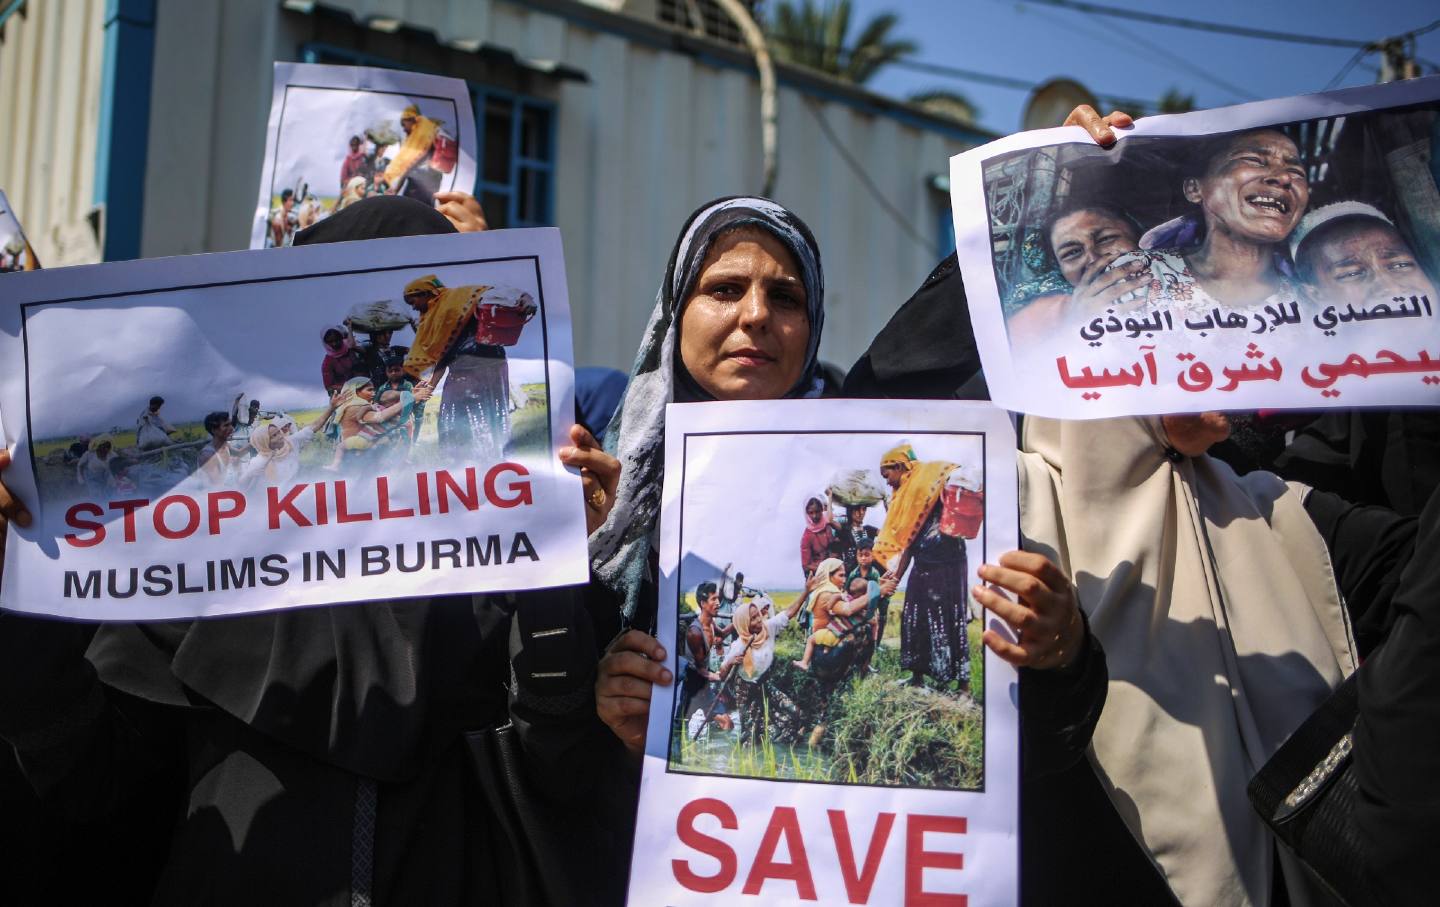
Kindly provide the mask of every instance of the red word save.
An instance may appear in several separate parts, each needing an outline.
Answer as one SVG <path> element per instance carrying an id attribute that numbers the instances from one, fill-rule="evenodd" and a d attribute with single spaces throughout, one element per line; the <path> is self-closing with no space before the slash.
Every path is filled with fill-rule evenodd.
<path id="1" fill-rule="evenodd" d="M 745 895 L 758 895 L 767 879 L 792 883 L 800 900 L 819 901 L 797 812 L 793 807 L 775 806 L 740 892 Z M 677 835 L 683 845 L 720 863 L 718 871 L 708 876 L 696 872 L 687 859 L 672 859 L 672 871 L 678 883 L 690 891 L 709 894 L 724 891 L 736 881 L 740 868 L 736 852 L 728 843 L 696 829 L 696 819 L 706 815 L 718 818 L 721 829 L 739 830 L 739 820 L 729 804 L 714 798 L 699 798 L 684 805 L 677 818 Z M 904 838 L 904 907 L 966 907 L 966 895 L 928 892 L 923 885 L 925 869 L 962 870 L 964 865 L 961 852 L 926 850 L 923 836 L 928 832 L 962 834 L 968 830 L 964 817 L 915 814 L 906 814 Z M 896 819 L 896 813 L 877 813 L 865 854 L 856 854 L 846 812 L 832 808 L 826 813 L 846 895 L 850 904 L 868 904 Z M 789 859 L 781 863 L 776 857 L 783 840 Z M 894 904 L 893 897 L 887 893 L 882 903 Z"/>

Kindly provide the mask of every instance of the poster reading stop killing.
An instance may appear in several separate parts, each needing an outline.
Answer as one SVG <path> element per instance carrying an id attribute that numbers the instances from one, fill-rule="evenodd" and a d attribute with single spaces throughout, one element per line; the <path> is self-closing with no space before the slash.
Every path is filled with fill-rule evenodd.
<path id="1" fill-rule="evenodd" d="M 539 229 L 360 242 L 138 261 L 6 276 L 0 319 L 0 404 L 14 460 L 4 480 L 37 517 L 29 528 L 10 523 L 0 608 L 89 620 L 185 618 L 354 601 L 527 588 L 584 582 L 588 575 L 581 483 L 555 459 L 574 417 L 569 314 L 558 230 Z"/>
<path id="2" fill-rule="evenodd" d="M 993 400 L 1012 409 L 1065 419 L 1211 410 L 1440 405 L 1440 155 L 1440 77 L 1139 120 L 1111 149 L 1100 148 L 1077 126 L 1015 135 L 954 157 L 950 165 L 958 252 L 977 341 Z"/>
<path id="3" fill-rule="evenodd" d="M 629 902 L 633 905 L 993 905 L 1017 902 L 1017 675 L 980 643 L 984 628 L 1011 631 L 979 608 L 971 595 L 979 566 L 1018 546 L 1014 434 L 1007 414 L 985 403 L 839 400 L 683 404 L 668 409 L 662 515 L 658 628 L 675 681 L 651 696 Z"/>
<path id="4" fill-rule="evenodd" d="M 431 205 L 437 192 L 456 190 L 472 192 L 476 179 L 476 131 L 468 87 L 461 79 L 375 68 L 276 62 L 274 66 L 273 95 L 259 192 L 250 241 L 251 249 L 290 245 L 297 232 L 370 195 L 397 194 Z"/>

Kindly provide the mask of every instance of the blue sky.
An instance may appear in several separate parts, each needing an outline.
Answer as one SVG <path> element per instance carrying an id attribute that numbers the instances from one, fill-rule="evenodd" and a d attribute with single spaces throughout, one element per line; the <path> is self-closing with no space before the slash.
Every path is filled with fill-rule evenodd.
<path id="1" fill-rule="evenodd" d="M 1344 67 L 1354 51 L 1345 48 L 1302 45 L 1216 34 L 1087 14 L 1016 0 L 854 0 L 856 24 L 885 9 L 900 14 L 898 34 L 919 43 L 919 60 L 1038 82 L 1061 75 L 1076 79 L 1095 93 L 1156 100 L 1171 86 L 1195 97 L 1197 107 L 1218 107 L 1254 99 L 1280 97 L 1321 90 Z M 1181 3 L 1170 0 L 1094 0 L 1105 5 L 1263 29 L 1358 40 L 1371 40 L 1408 31 L 1440 18 L 1440 6 L 1431 0 L 1211 0 L 1205 3 Z M 878 74 L 868 87 L 894 97 L 940 87 L 961 91 L 980 107 L 980 125 L 1000 133 L 1018 131 L 1027 92 L 892 68 Z M 1380 58 L 1372 53 L 1336 87 L 1374 83 Z M 1417 39 L 1417 56 L 1440 64 L 1439 29 Z"/>

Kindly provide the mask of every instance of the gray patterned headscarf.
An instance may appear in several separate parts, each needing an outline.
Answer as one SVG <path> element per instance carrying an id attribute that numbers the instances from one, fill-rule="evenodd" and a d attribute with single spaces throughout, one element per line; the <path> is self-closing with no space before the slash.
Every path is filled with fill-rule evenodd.
<path id="1" fill-rule="evenodd" d="M 606 431 L 606 449 L 621 461 L 622 471 L 614 505 L 605 523 L 590 539 L 591 566 L 596 577 L 621 597 L 626 625 L 634 621 L 659 516 L 664 466 L 665 404 L 711 399 L 686 372 L 676 355 L 681 309 L 693 290 L 714 239 L 739 227 L 756 226 L 774 235 L 794 257 L 805 289 L 810 330 L 804 371 L 785 397 L 816 397 L 821 391 L 817 357 L 823 324 L 823 278 L 818 247 L 808 227 L 797 216 L 771 200 L 757 197 L 727 197 L 707 203 L 690 216 L 672 253 L 623 398 Z"/>

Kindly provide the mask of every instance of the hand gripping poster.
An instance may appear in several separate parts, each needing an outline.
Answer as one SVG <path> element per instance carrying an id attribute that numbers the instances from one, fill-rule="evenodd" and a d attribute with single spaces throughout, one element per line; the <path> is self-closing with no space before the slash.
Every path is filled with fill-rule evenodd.
<path id="1" fill-rule="evenodd" d="M 0 403 L 14 460 L 4 480 L 36 516 L 28 529 L 10 523 L 0 608 L 88 620 L 189 618 L 328 603 L 551 586 L 586 581 L 588 568 L 580 482 L 555 459 L 574 417 L 569 314 L 558 230 L 538 229 L 368 241 L 109 264 L 6 276 L 0 319 Z"/>
<path id="2" fill-rule="evenodd" d="M 1440 77 L 1139 120 L 1112 148 L 1101 148 L 1076 126 L 1018 134 L 957 156 L 950 161 L 958 253 L 976 337 L 993 400 L 1004 407 L 1052 417 L 1075 418 L 1209 410 L 1440 405 L 1440 188 Z"/>
<path id="3" fill-rule="evenodd" d="M 654 690 L 649 716 L 629 901 L 634 906 L 855 904 L 948 907 L 1016 902 L 1018 786 L 1016 674 L 980 644 L 989 619 L 969 594 L 979 566 L 1018 546 L 1014 434 L 1007 414 L 984 403 L 836 400 L 683 404 L 668 407 L 661 537 L 658 630 L 675 681 Z"/>
<path id="4" fill-rule="evenodd" d="M 0 274 L 21 271 L 37 270 L 41 266 L 28 240 L 3 191 L 0 191 Z"/>
<path id="5" fill-rule="evenodd" d="M 455 190 L 472 192 L 476 179 L 476 129 L 467 83 L 460 79 L 375 68 L 277 62 L 259 193 L 250 242 L 251 249 L 290 245 L 296 232 L 369 195 L 399 194 L 433 205 L 436 193 Z"/>

